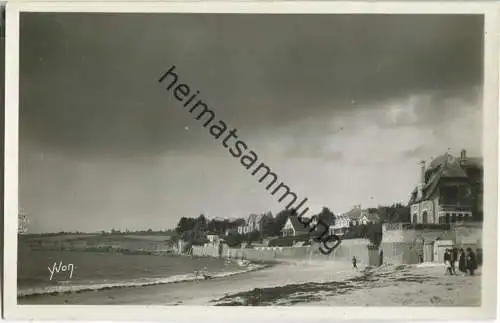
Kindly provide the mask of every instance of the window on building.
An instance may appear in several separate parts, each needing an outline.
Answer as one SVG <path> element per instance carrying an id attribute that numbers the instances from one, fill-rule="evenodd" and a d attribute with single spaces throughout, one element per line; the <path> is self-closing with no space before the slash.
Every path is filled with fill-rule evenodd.
<path id="1" fill-rule="evenodd" d="M 441 200 L 442 204 L 449 205 L 456 205 L 459 200 L 459 188 L 456 186 L 451 186 L 447 187 L 443 187 L 441 191 Z"/>
<path id="2" fill-rule="evenodd" d="M 422 223 L 424 223 L 424 224 L 428 223 L 428 215 L 427 211 L 424 211 L 422 217 Z"/>
<path id="3" fill-rule="evenodd" d="M 446 224 L 450 223 L 450 214 L 448 213 L 446 213 L 445 218 L 445 222 Z"/>
<path id="4" fill-rule="evenodd" d="M 457 218 L 455 213 L 453 213 L 451 217 L 451 223 L 456 223 L 456 220 Z"/>

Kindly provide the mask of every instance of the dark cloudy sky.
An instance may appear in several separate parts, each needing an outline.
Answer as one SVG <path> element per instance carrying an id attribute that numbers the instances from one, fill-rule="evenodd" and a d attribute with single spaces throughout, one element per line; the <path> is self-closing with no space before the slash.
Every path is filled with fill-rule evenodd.
<path id="1" fill-rule="evenodd" d="M 450 151 L 456 155 L 464 147 L 470 155 L 481 155 L 481 140 L 483 57 L 483 16 L 435 15 L 276 15 L 23 13 L 21 17 L 20 104 L 20 205 L 30 215 L 30 231 L 166 228 L 173 227 L 181 216 L 238 217 L 254 212 L 277 211 L 283 207 L 199 124 L 156 80 L 174 63 L 181 80 L 200 91 L 200 97 L 230 126 L 238 129 L 239 136 L 300 196 L 309 198 L 309 206 L 315 211 L 325 204 L 335 212 L 347 211 L 354 204 L 369 206 L 407 200 L 409 192 L 418 179 L 418 161 Z"/>

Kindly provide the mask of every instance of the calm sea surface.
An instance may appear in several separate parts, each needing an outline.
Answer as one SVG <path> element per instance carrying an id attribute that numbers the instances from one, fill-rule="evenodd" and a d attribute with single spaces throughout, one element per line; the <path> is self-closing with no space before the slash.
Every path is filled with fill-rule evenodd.
<path id="1" fill-rule="evenodd" d="M 218 259 L 175 256 L 127 255 L 108 253 L 101 253 L 66 251 L 38 251 L 24 250 L 19 252 L 18 267 L 18 296 L 66 291 L 87 290 L 97 290 L 107 288 L 131 286 L 139 286 L 170 283 L 187 280 L 202 279 L 202 277 L 195 277 L 195 271 L 199 270 L 206 272 L 211 276 L 219 277 L 249 270 L 251 266 L 242 266 L 236 263 Z M 66 266 L 67 271 L 54 272 L 51 280 L 50 278 L 54 263 L 59 267 L 62 260 L 62 266 Z M 73 265 L 73 273 L 70 280 L 69 264 Z"/>

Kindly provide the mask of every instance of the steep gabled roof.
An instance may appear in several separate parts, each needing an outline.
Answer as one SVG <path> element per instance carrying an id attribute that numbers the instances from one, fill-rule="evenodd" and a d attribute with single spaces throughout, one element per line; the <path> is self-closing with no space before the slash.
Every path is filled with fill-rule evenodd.
<path id="1" fill-rule="evenodd" d="M 410 196 L 410 198 L 408 204 L 410 205 L 416 202 L 417 198 L 417 187 L 416 187 L 411 191 Z"/>
<path id="2" fill-rule="evenodd" d="M 440 159 L 441 164 L 437 167 L 437 171 L 434 172 L 429 179 L 429 181 L 424 185 L 423 190 L 423 199 L 428 199 L 433 194 L 442 178 L 468 178 L 466 173 L 460 165 L 458 160 L 452 156 L 446 153 Z"/>
<path id="3" fill-rule="evenodd" d="M 425 200 L 430 198 L 435 191 L 441 179 L 446 178 L 462 178 L 466 179 L 469 177 L 460 164 L 459 160 L 447 153 L 433 159 L 426 171 L 426 176 L 427 180 L 422 189 L 422 198 L 419 200 Z M 411 192 L 410 204 L 418 201 L 417 194 L 417 187 Z M 472 162 L 476 162 L 474 158 L 471 158 Z"/>
<path id="4" fill-rule="evenodd" d="M 297 217 L 298 216 L 289 216 L 290 221 L 297 235 L 300 234 L 308 234 L 309 232 L 309 228 L 307 228 L 301 223 L 299 221 Z M 307 222 L 309 219 L 310 218 L 304 217 L 303 218 L 303 222 Z"/>
<path id="5" fill-rule="evenodd" d="M 251 223 L 249 222 L 259 223 L 263 217 L 263 215 L 259 214 L 250 214 L 248 218 L 246 224 Z"/>
<path id="6" fill-rule="evenodd" d="M 467 157 L 467 158 L 461 161 L 460 162 L 463 167 L 483 169 L 483 158 L 479 157 Z"/>

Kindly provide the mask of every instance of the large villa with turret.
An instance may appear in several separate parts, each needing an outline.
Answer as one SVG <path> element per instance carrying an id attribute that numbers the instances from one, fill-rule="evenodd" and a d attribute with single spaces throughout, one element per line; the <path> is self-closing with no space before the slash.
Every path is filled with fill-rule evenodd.
<path id="1" fill-rule="evenodd" d="M 468 157 L 464 149 L 458 158 L 446 153 L 434 159 L 428 165 L 421 161 L 420 181 L 412 192 L 409 203 L 412 223 L 422 223 L 439 224 L 481 221 L 483 214 L 483 165 L 482 158 L 476 157 Z"/>

